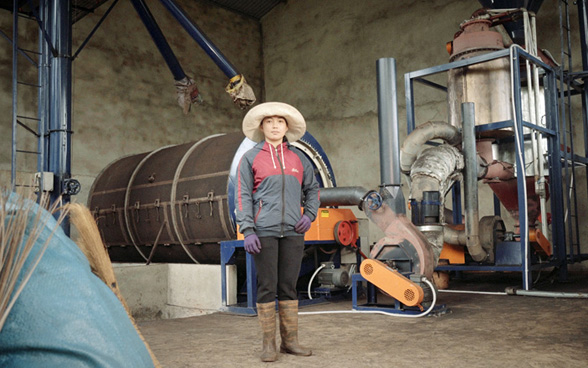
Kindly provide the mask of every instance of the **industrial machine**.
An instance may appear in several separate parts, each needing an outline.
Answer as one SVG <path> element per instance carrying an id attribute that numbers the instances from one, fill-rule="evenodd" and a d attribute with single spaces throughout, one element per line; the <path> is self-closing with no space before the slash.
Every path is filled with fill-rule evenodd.
<path id="1" fill-rule="evenodd" d="M 238 163 L 243 154 L 255 144 L 240 133 L 211 135 L 196 142 L 164 147 L 153 151 L 121 158 L 110 164 L 98 175 L 91 189 L 88 204 L 94 215 L 111 259 L 116 262 L 159 262 L 174 263 L 237 264 L 239 281 L 247 297 L 245 310 L 251 312 L 254 306 L 255 288 L 251 286 L 256 274 L 249 256 L 238 250 L 243 243 L 236 229 L 234 205 L 234 193 Z M 322 262 L 331 265 L 324 269 L 319 278 L 321 285 L 313 294 L 330 295 L 336 291 L 347 290 L 350 266 L 357 263 L 358 221 L 349 208 L 320 208 L 317 218 L 305 237 L 307 248 L 301 277 L 312 274 Z M 307 132 L 303 138 L 293 144 L 307 156 L 315 168 L 317 180 L 322 188 L 333 187 L 336 183 L 329 160 L 317 141 Z M 342 266 L 341 251 L 348 255 Z"/>
<path id="2" fill-rule="evenodd" d="M 436 271 L 513 271 L 522 273 L 522 287 L 528 291 L 533 285 L 532 272 L 548 268 L 556 270 L 562 280 L 567 276 L 567 264 L 588 258 L 580 252 L 577 219 L 577 200 L 574 175 L 577 166 L 585 164 L 586 158 L 574 153 L 573 121 L 569 116 L 573 76 L 564 74 L 563 66 L 558 66 L 548 52 L 540 49 L 537 44 L 535 14 L 525 9 L 481 9 L 462 23 L 453 40 L 447 43 L 450 63 L 405 74 L 408 135 L 401 149 L 400 168 L 410 179 L 410 194 L 411 220 L 426 237 L 434 250 Z M 447 93 L 448 122 L 432 121 L 417 125 L 415 114 L 416 97 L 413 88 L 416 82 Z M 479 182 L 490 187 L 493 194 L 490 199 L 479 196 Z M 493 208 L 492 215 L 480 216 L 480 207 Z M 447 78 L 446 87 L 437 82 L 444 72 Z M 501 209 L 506 209 L 510 217 L 502 217 Z"/>
<path id="3" fill-rule="evenodd" d="M 353 308 L 419 316 L 433 311 L 444 312 L 445 306 L 435 306 L 436 291 L 432 281 L 436 272 L 480 270 L 521 272 L 525 289 L 532 287 L 531 271 L 553 266 L 565 278 L 567 262 L 588 259 L 578 251 L 570 257 L 567 250 L 564 218 L 564 193 L 571 190 L 567 164 L 588 160 L 567 153 L 559 138 L 572 127 L 559 125 L 558 104 L 570 91 L 570 80 L 556 73 L 554 60 L 537 47 L 534 14 L 525 9 L 495 10 L 484 9 L 465 21 L 447 47 L 450 63 L 405 74 L 405 86 L 408 135 L 400 147 L 396 83 L 395 59 L 377 60 L 380 163 L 381 185 L 377 191 L 358 187 L 337 187 L 329 161 L 318 142 L 308 133 L 296 144 L 313 163 L 321 189 L 321 211 L 305 238 L 307 250 L 302 269 L 300 294 L 310 299 L 352 287 Z M 89 206 L 94 212 L 112 260 L 128 262 L 181 262 L 214 263 L 239 265 L 247 302 L 233 311 L 254 314 L 255 268 L 250 255 L 244 253 L 235 225 L 233 205 L 234 179 L 239 158 L 254 144 L 237 133 L 210 136 L 197 142 L 163 148 L 150 152 L 123 158 L 109 165 L 97 178 L 90 193 Z M 416 125 L 414 82 L 446 92 L 448 121 L 430 121 Z M 385 235 L 370 247 L 369 256 L 360 250 L 358 220 L 346 206 L 357 206 Z M 504 25 L 517 21 L 523 25 L 523 48 L 511 39 Z M 493 196 L 483 204 L 479 192 L 479 182 L 492 188 Z M 446 72 L 446 87 L 426 78 Z M 368 303 L 357 305 L 358 291 L 366 286 Z M 405 200 L 402 188 L 402 174 L 407 175 L 409 198 Z M 480 216 L 480 206 L 488 207 L 494 205 L 493 215 Z M 378 294 L 390 296 L 394 302 L 384 305 L 377 301 Z M 501 217 L 501 205 L 512 217 L 508 219 Z M 223 273 L 223 301 L 227 301 Z M 565 212 L 573 210 L 568 198 Z M 355 256 L 343 261 L 342 253 Z M 315 278 L 320 285 L 312 289 Z"/>

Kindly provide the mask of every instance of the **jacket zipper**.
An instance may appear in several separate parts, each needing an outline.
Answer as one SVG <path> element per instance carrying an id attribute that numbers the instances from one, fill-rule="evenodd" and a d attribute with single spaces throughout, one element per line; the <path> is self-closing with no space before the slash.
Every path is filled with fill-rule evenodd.
<path id="1" fill-rule="evenodd" d="M 284 237 L 284 233 L 285 211 L 285 176 L 284 169 L 282 164 L 283 156 L 281 159 L 278 155 L 277 146 L 276 149 L 276 157 L 279 163 L 280 169 L 281 169 L 282 183 L 281 197 L 282 201 L 282 215 L 281 228 L 280 237 Z"/>

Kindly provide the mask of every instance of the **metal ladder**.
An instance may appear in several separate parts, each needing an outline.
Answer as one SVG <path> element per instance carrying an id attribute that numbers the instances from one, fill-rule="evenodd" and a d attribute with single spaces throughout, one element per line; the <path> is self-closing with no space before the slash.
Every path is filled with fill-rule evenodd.
<path id="1" fill-rule="evenodd" d="M 572 61 L 571 38 L 569 7 L 569 0 L 560 0 L 559 5 L 560 36 L 561 50 L 561 64 L 559 70 L 559 94 L 560 132 L 563 132 L 561 142 L 563 146 L 563 181 L 565 184 L 565 214 L 564 219 L 567 242 L 569 244 L 568 255 L 568 262 L 572 262 L 576 261 L 580 254 L 580 245 L 578 216 L 576 187 L 575 183 L 577 162 L 575 155 L 573 135 L 573 123 L 571 99 L 574 79 L 571 75 L 572 73 Z"/>
<path id="2" fill-rule="evenodd" d="M 18 3 L 14 0 L 12 44 L 13 48 L 12 63 L 12 131 L 11 172 L 11 189 L 37 187 L 33 180 L 33 175 L 38 172 L 42 172 L 45 154 L 44 141 L 45 122 L 43 105 L 46 81 L 43 81 L 41 69 L 47 67 L 46 63 L 41 52 L 31 50 L 20 46 L 19 31 L 19 17 L 31 21 L 31 18 L 19 12 L 17 7 Z M 37 92 L 36 103 L 31 103 L 30 90 Z M 43 47 L 44 39 L 39 31 L 38 41 L 39 47 Z M 19 64 L 19 56 L 25 61 L 28 68 L 22 68 Z M 36 82 L 30 80 L 31 74 L 36 75 Z M 24 104 L 28 100 L 29 105 Z"/>

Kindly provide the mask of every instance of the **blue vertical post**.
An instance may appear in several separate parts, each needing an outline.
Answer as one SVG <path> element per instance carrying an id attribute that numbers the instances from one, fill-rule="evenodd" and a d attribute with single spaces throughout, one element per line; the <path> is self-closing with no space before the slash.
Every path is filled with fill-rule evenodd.
<path id="1" fill-rule="evenodd" d="M 561 150 L 559 137 L 560 135 L 558 117 L 559 117 L 558 108 L 557 82 L 555 72 L 551 71 L 546 78 L 547 86 L 547 90 L 545 94 L 546 100 L 546 127 L 554 131 L 556 134 L 548 139 L 549 155 L 549 168 L 552 220 L 552 237 L 553 251 L 559 267 L 559 273 L 558 278 L 562 281 L 567 280 L 567 250 L 565 234 L 563 186 L 562 177 Z"/>
<path id="2" fill-rule="evenodd" d="M 47 141 L 46 143 L 47 118 L 49 110 L 48 105 L 49 83 L 48 78 L 49 56 L 50 51 L 46 40 L 43 35 L 43 30 L 39 28 L 39 49 L 38 78 L 39 89 L 38 96 L 38 116 L 39 120 L 38 125 L 38 148 L 37 171 L 42 172 L 47 171 L 46 164 L 46 153 Z M 39 17 L 42 23 L 46 25 L 48 21 L 48 10 L 47 1 L 39 1 Z M 42 176 L 40 185 L 43 186 Z"/>
<path id="3" fill-rule="evenodd" d="M 56 52 L 55 54 L 49 53 L 49 61 L 50 65 L 49 78 L 50 91 L 49 96 L 48 133 L 49 137 L 47 158 L 48 170 L 54 173 L 54 189 L 51 193 L 51 202 L 56 201 L 63 192 L 65 181 L 71 177 L 71 94 L 72 85 L 71 48 L 72 43 L 71 32 L 71 0 L 52 1 L 49 10 L 49 30 L 50 40 Z M 61 225 L 68 235 L 69 233 L 69 223 L 65 222 Z M 70 199 L 68 195 L 63 195 L 63 202 L 68 203 Z"/>
<path id="4" fill-rule="evenodd" d="M 588 11 L 586 7 L 586 0 L 577 0 L 580 34 L 580 41 L 583 71 L 586 72 L 588 69 Z M 587 114 L 588 106 L 588 89 L 587 85 L 588 81 L 588 77 L 585 76 L 582 78 L 583 84 L 581 88 L 582 106 L 583 129 L 584 141 L 584 157 L 588 157 L 588 118 Z M 588 178 L 588 171 L 587 169 L 586 174 L 587 180 Z M 588 185 L 588 179 L 586 184 Z"/>
<path id="5" fill-rule="evenodd" d="M 17 84 L 18 62 L 18 0 L 13 0 L 13 37 L 12 44 L 13 48 L 12 73 L 12 135 L 11 158 L 11 186 L 12 190 L 15 190 L 16 184 L 16 158 L 17 128 L 17 111 L 18 95 Z"/>
<path id="6" fill-rule="evenodd" d="M 414 94 L 412 77 L 411 79 L 409 72 L 405 76 L 405 89 L 406 103 L 407 125 L 407 135 L 411 133 L 415 128 L 415 120 L 414 101 L 413 94 Z"/>
<path id="7" fill-rule="evenodd" d="M 520 58 L 518 48 L 513 48 L 513 57 L 510 61 L 513 65 L 513 73 L 514 85 L 513 96 L 515 107 L 513 113 L 518 134 L 515 138 L 517 185 L 519 216 L 520 241 L 522 256 L 523 290 L 529 290 L 532 285 L 532 276 L 530 270 L 530 259 L 528 239 L 527 209 L 526 186 L 526 178 L 524 152 L 524 139 L 522 119 L 522 106 L 520 90 L 521 81 L 519 61 Z"/>

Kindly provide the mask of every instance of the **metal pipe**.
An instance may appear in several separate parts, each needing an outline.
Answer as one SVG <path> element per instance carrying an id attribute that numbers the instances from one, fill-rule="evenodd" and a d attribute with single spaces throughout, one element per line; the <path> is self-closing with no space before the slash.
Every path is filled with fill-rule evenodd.
<path id="1" fill-rule="evenodd" d="M 531 296 L 540 297 L 563 298 L 588 298 L 588 293 L 581 293 L 555 292 L 532 290 L 524 290 L 518 289 L 514 287 L 510 287 L 505 289 L 506 294 L 511 295 Z"/>
<path id="2" fill-rule="evenodd" d="M 420 125 L 410 133 L 404 142 L 400 150 L 400 169 L 405 173 L 409 173 L 413 164 L 424 144 L 428 141 L 435 139 L 441 139 L 451 145 L 458 145 L 461 141 L 461 136 L 457 128 L 443 121 L 429 121 Z"/>
<path id="3" fill-rule="evenodd" d="M 465 231 L 455 229 L 445 225 L 443 228 L 443 242 L 454 245 L 467 245 L 467 237 Z"/>
<path id="4" fill-rule="evenodd" d="M 208 38 L 202 31 L 189 17 L 175 2 L 174 0 L 160 0 L 164 7 L 170 12 L 201 47 L 212 59 L 228 78 L 232 78 L 240 74 L 221 52 Z"/>
<path id="5" fill-rule="evenodd" d="M 474 260 L 479 262 L 487 259 L 488 255 L 481 245 L 479 234 L 478 186 L 477 169 L 478 164 L 477 159 L 475 133 L 475 110 L 474 103 L 466 102 L 461 104 L 463 124 L 462 127 L 463 140 L 462 144 L 465 164 L 464 175 L 464 190 L 465 198 L 464 202 L 465 214 L 466 243 L 468 251 Z"/>
<path id="6" fill-rule="evenodd" d="M 131 2 L 139 16 L 140 17 L 169 68 L 172 73 L 175 80 L 178 81 L 186 77 L 186 75 L 174 53 L 145 2 L 142 0 L 131 0 Z"/>
<path id="7" fill-rule="evenodd" d="M 351 206 L 356 205 L 361 210 L 363 210 L 363 200 L 369 192 L 367 189 L 359 186 L 353 187 L 344 187 L 322 188 L 320 190 L 320 198 L 321 206 Z"/>
<path id="8" fill-rule="evenodd" d="M 376 68 L 377 72 L 378 119 L 379 125 L 380 169 L 381 184 L 382 190 L 386 190 L 393 197 L 393 210 L 397 213 L 403 214 L 406 212 L 403 194 L 401 190 L 400 153 L 397 97 L 396 74 L 396 60 L 393 58 L 382 58 L 377 60 Z"/>

